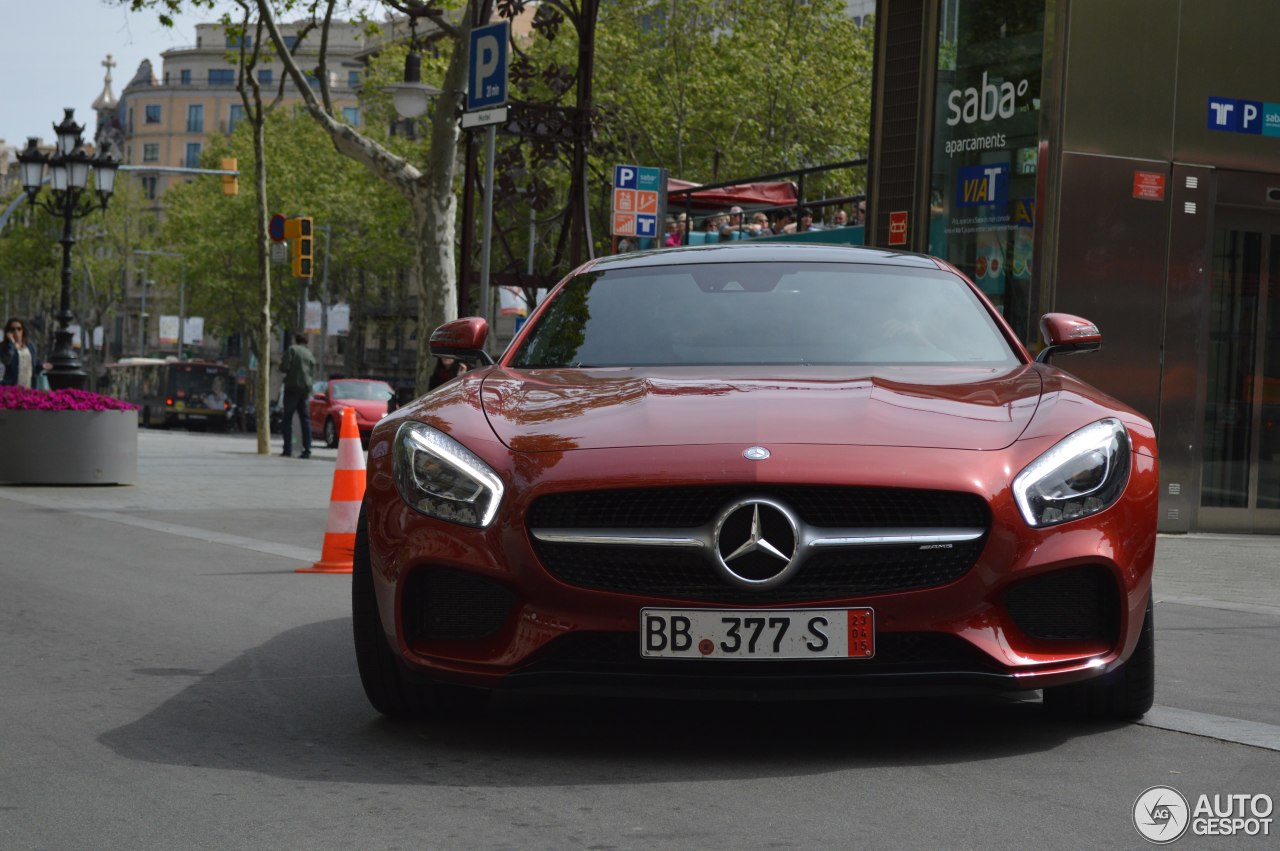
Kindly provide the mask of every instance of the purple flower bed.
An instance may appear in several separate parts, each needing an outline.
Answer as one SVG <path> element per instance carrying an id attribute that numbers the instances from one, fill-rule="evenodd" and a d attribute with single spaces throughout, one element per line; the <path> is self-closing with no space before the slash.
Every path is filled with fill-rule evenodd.
<path id="1" fill-rule="evenodd" d="M 0 386 L 0 410 L 86 411 L 137 410 L 137 406 L 119 399 L 81 390 L 69 389 L 46 391 L 16 386 Z"/>

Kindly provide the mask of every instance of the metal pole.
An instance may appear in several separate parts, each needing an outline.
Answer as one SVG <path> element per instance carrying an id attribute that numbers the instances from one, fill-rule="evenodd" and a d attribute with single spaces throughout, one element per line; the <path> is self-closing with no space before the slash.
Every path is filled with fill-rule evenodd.
<path id="1" fill-rule="evenodd" d="M 321 226 L 325 234 L 326 240 L 325 251 L 322 269 L 321 312 L 320 322 L 321 330 L 319 346 L 319 354 L 320 378 L 327 378 L 326 361 L 328 289 L 329 255 L 331 226 L 327 225 Z"/>
<path id="2" fill-rule="evenodd" d="M 178 357 L 181 358 L 184 343 L 185 323 L 185 258 L 182 253 L 162 250 L 154 250 L 134 249 L 133 254 L 144 257 L 144 275 L 142 283 L 141 314 L 140 356 L 145 356 L 147 327 L 146 304 L 146 294 L 152 282 L 149 275 L 150 259 L 153 255 L 180 259 L 180 294 L 178 344 Z"/>
<path id="3" fill-rule="evenodd" d="M 177 354 L 179 361 L 183 358 L 184 345 L 185 339 L 185 262 L 182 262 L 180 270 L 180 292 L 178 337 Z"/>
<path id="4" fill-rule="evenodd" d="M 490 262 L 493 208 L 494 163 L 496 142 L 496 125 L 490 124 L 486 131 L 486 156 L 483 211 L 481 261 L 481 277 L 480 282 L 482 315 L 486 322 L 490 322 L 492 307 L 492 295 L 490 289 Z M 492 333 L 489 339 L 493 339 Z"/>
<path id="5" fill-rule="evenodd" d="M 87 377 L 73 348 L 70 325 L 75 317 L 70 309 L 71 251 L 75 241 L 72 228 L 76 202 L 78 198 L 75 190 L 67 189 L 62 210 L 64 225 L 60 242 L 63 248 L 62 257 L 60 304 L 56 317 L 59 326 L 54 336 L 55 342 L 49 360 L 53 366 L 48 375 L 52 389 L 84 389 Z"/>
<path id="6" fill-rule="evenodd" d="M 529 211 L 529 244 L 527 260 L 527 274 L 533 276 L 535 261 L 535 246 L 537 233 L 536 218 L 536 212 L 531 205 Z"/>
<path id="7" fill-rule="evenodd" d="M 141 284 L 140 329 L 140 340 L 139 357 L 145 357 L 145 353 L 147 330 L 146 294 L 150 282 L 149 277 L 149 269 L 150 259 L 144 261 L 143 278 Z"/>

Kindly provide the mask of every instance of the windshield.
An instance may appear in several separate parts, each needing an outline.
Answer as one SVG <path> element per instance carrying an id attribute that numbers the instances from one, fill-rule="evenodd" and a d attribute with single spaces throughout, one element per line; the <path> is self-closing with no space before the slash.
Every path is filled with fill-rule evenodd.
<path id="1" fill-rule="evenodd" d="M 511 365 L 522 368 L 767 364 L 897 364 L 950 363 L 1002 365 L 1018 361 L 987 310 L 959 277 L 942 271 L 837 263 L 760 263 L 696 264 L 591 272 L 574 278 L 558 293 L 514 355 Z"/>
<path id="2" fill-rule="evenodd" d="M 332 398 L 338 399 L 384 401 L 390 399 L 393 394 L 389 385 L 383 382 L 369 381 L 333 381 L 332 386 Z"/>
<path id="3" fill-rule="evenodd" d="M 184 365 L 174 365 L 172 376 L 172 395 L 176 399 L 192 405 L 201 404 L 206 407 L 215 408 L 222 407 L 228 400 L 228 394 L 230 387 L 229 375 L 224 367 Z"/>

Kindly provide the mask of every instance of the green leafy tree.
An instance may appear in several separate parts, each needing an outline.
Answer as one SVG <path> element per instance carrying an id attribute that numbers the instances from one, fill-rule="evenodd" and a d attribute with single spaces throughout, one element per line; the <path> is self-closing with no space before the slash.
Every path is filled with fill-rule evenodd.
<path id="1" fill-rule="evenodd" d="M 548 16 L 529 44 L 517 44 L 511 74 L 515 96 L 525 101 L 594 108 L 590 161 L 591 185 L 602 188 L 611 182 L 613 165 L 628 162 L 665 168 L 674 177 L 706 183 L 851 160 L 865 156 L 868 144 L 873 47 L 873 28 L 855 25 L 839 0 L 772 0 L 612 0 L 601 5 L 596 30 L 592 104 L 577 104 L 572 74 L 582 41 L 571 26 L 556 26 L 555 12 L 543 5 L 538 14 Z M 501 239 L 510 243 L 512 263 L 501 271 L 512 272 L 528 250 L 529 204 L 533 206 L 539 236 L 535 247 L 539 268 L 555 277 L 569 270 L 554 265 L 554 224 L 567 198 L 572 167 L 567 146 L 506 136 L 496 156 L 498 194 L 507 200 L 497 211 Z M 805 189 L 808 198 L 851 195 L 865 190 L 865 173 L 844 171 L 808 178 Z M 606 248 L 610 197 L 604 191 L 591 193 L 596 251 Z"/>
<path id="2" fill-rule="evenodd" d="M 410 245 L 406 238 L 407 212 L 392 191 L 368 180 L 367 171 L 335 150 L 327 137 L 307 115 L 294 108 L 272 112 L 265 121 L 263 139 L 270 210 L 289 216 L 308 215 L 316 224 L 316 278 L 310 284 L 315 294 L 326 262 L 333 286 L 329 301 L 344 297 L 344 288 L 362 272 L 377 279 L 392 279 L 409 263 Z M 258 306 L 256 295 L 260 279 L 253 245 L 256 198 L 244 195 L 226 197 L 218 181 L 200 180 L 173 187 L 164 197 L 167 206 L 161 243 L 184 258 L 189 312 L 201 314 L 214 332 L 244 332 L 255 325 Z M 297 328 L 298 306 L 306 285 L 284 274 L 277 285 L 269 319 L 274 327 Z M 214 138 L 204 156 L 205 165 L 212 168 L 226 156 L 250 162 L 254 144 L 251 128 L 242 124 L 231 137 Z M 175 281 L 181 272 L 175 259 L 154 258 L 167 281 Z M 320 230 L 327 226 L 331 234 L 327 241 Z M 328 242 L 329 256 L 322 254 Z"/>
<path id="3" fill-rule="evenodd" d="M 467 41 L 477 0 L 469 0 L 461 10 L 452 0 L 386 0 L 387 7 L 425 17 L 441 35 L 434 48 L 448 59 L 440 89 L 429 114 L 429 135 L 422 169 L 371 136 L 341 121 L 332 101 L 327 72 L 328 33 L 338 5 L 337 0 L 274 4 L 268 0 L 256 0 L 258 12 L 275 46 L 279 58 L 301 94 L 311 117 L 329 136 L 337 150 L 361 164 L 396 191 L 407 202 L 410 226 L 409 237 L 413 252 L 409 272 L 416 289 L 419 339 L 425 339 L 425 332 L 456 317 L 457 289 L 454 242 L 456 211 L 454 184 L 458 169 L 459 114 L 465 89 Z M 281 9 L 305 11 L 319 24 L 320 51 L 315 76 L 320 80 L 320 95 L 313 93 L 304 72 L 288 49 L 276 22 Z M 427 391 L 433 362 L 421 351 L 416 370 L 416 385 L 419 393 Z"/>
<path id="4" fill-rule="evenodd" d="M 157 224 L 136 182 L 123 173 L 116 181 L 115 190 L 105 211 L 94 212 L 72 223 L 76 242 L 72 255 L 72 304 L 76 322 L 87 334 L 107 321 L 122 305 L 133 249 L 147 247 Z M 38 320 L 51 338 L 52 315 L 61 287 L 62 250 L 59 243 L 63 222 L 39 207 L 29 207 L 25 202 L 13 213 L 0 236 L 0 283 L 12 310 Z M 82 361 L 92 388 L 96 387 L 102 354 L 90 345 L 83 348 Z M 41 340 L 42 349 L 50 344 Z"/>

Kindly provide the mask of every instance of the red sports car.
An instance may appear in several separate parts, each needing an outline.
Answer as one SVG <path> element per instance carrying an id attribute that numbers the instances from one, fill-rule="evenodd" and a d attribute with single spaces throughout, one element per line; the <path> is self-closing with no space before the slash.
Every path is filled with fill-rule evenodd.
<path id="1" fill-rule="evenodd" d="M 370 379 L 335 379 L 327 382 L 323 391 L 315 393 L 309 401 L 309 411 L 312 435 L 322 437 L 326 446 L 332 448 L 338 445 L 344 406 L 353 408 L 362 440 L 367 441 L 376 423 L 387 414 L 394 392 L 389 384 L 383 381 Z"/>
<path id="2" fill-rule="evenodd" d="M 872 249 L 748 243 L 613 257 L 588 263 L 560 283 L 496 364 L 482 353 L 487 327 L 478 317 L 449 322 L 432 336 L 431 351 L 483 364 L 381 421 L 373 431 L 353 576 L 354 639 L 364 688 L 375 709 L 395 717 L 470 703 L 499 688 L 701 695 L 830 696 L 925 690 L 1043 690 L 1046 707 L 1066 715 L 1135 718 L 1151 707 L 1154 684 L 1151 591 L 1158 481 L 1155 437 L 1147 419 L 1047 362 L 1050 356 L 1099 348 L 1099 329 L 1078 317 L 1050 313 L 1041 323 L 1048 346 L 1034 360 L 975 285 L 939 259 Z"/>

